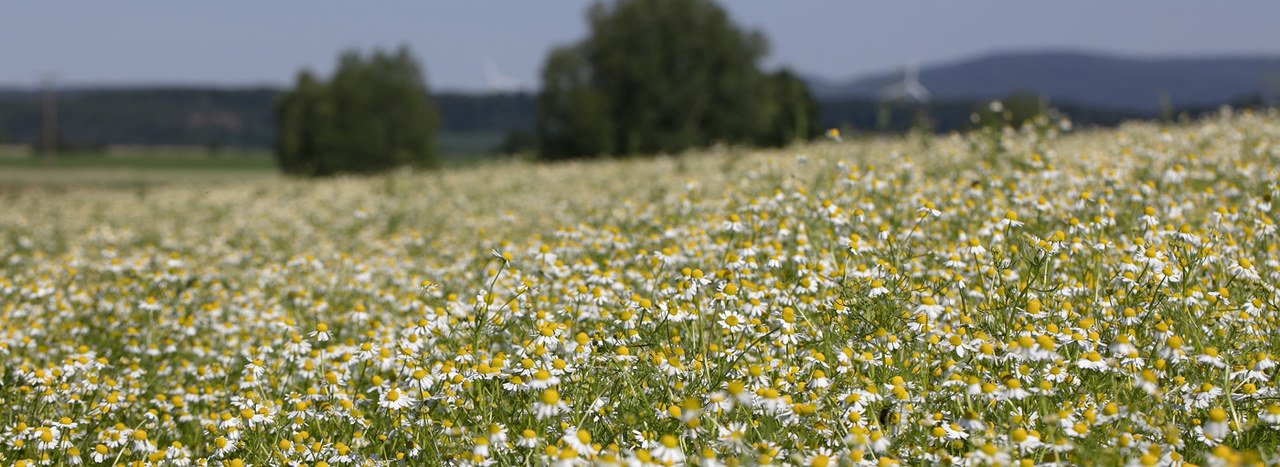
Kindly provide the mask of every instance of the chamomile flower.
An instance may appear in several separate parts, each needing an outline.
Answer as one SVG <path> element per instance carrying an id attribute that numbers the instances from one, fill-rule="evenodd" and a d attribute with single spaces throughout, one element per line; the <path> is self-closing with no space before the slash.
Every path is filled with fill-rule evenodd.
<path id="1" fill-rule="evenodd" d="M 591 435 L 588 431 L 579 429 L 575 426 L 570 426 L 564 430 L 564 434 L 561 438 L 565 445 L 577 452 L 580 455 L 590 457 L 597 454 L 597 450 L 592 444 L 592 439 Z"/>
<path id="2" fill-rule="evenodd" d="M 394 411 L 403 409 L 412 406 L 415 401 L 413 397 L 402 391 L 398 388 L 393 388 L 383 393 L 378 404 L 379 407 Z"/>
<path id="3" fill-rule="evenodd" d="M 1228 270 L 1232 275 L 1248 281 L 1254 282 L 1261 280 L 1261 276 L 1256 271 L 1253 267 L 1252 262 L 1246 258 L 1241 258 L 1232 262 L 1228 268 Z"/>
<path id="4" fill-rule="evenodd" d="M 95 463 L 102 463 L 106 461 L 111 454 L 111 453 L 108 447 L 102 444 L 97 444 L 91 452 L 90 456 L 91 460 Z"/>
<path id="5" fill-rule="evenodd" d="M 993 444 L 988 443 L 969 453 L 968 459 L 976 465 L 989 465 L 993 466 L 1010 465 L 1011 460 L 1011 456 Z"/>
<path id="6" fill-rule="evenodd" d="M 1018 214 L 1013 211 L 1007 211 L 997 224 L 997 227 L 1001 230 L 1020 227 L 1024 225 L 1024 223 L 1018 220 Z"/>
<path id="7" fill-rule="evenodd" d="M 1226 368 L 1226 363 L 1221 357 L 1217 348 L 1215 347 L 1206 347 L 1201 355 L 1196 356 L 1196 361 L 1199 363 L 1221 369 Z"/>
<path id="8" fill-rule="evenodd" d="M 881 280 L 876 279 L 871 281 L 870 288 L 867 293 L 868 293 L 868 297 L 873 298 L 877 297 L 881 295 L 889 293 L 889 291 Z"/>
<path id="9" fill-rule="evenodd" d="M 1030 452 L 1043 446 L 1039 433 L 1035 431 L 1028 431 L 1022 428 L 1017 428 L 1011 432 L 1009 438 L 1020 451 L 1025 452 Z"/>
<path id="10" fill-rule="evenodd" d="M 1270 404 L 1263 408 L 1262 408 L 1258 415 L 1259 420 L 1271 425 L 1280 425 L 1280 405 Z"/>
<path id="11" fill-rule="evenodd" d="M 540 368 L 533 373 L 532 378 L 528 383 L 529 387 L 536 390 L 544 389 L 550 387 L 560 384 L 560 378 L 552 375 L 550 371 Z"/>
<path id="12" fill-rule="evenodd" d="M 685 455 L 680 447 L 679 442 L 676 437 L 669 435 L 664 435 L 660 440 L 658 446 L 651 450 L 653 458 L 664 465 L 674 465 L 683 463 L 685 459 Z"/>
<path id="13" fill-rule="evenodd" d="M 568 405 L 561 399 L 559 393 L 554 389 L 545 389 L 541 394 L 538 400 L 534 404 L 534 411 L 537 419 L 541 420 L 554 417 L 568 409 Z"/>
<path id="14" fill-rule="evenodd" d="M 945 311 L 945 307 L 937 303 L 932 296 L 925 296 L 920 299 L 920 304 L 914 309 L 915 313 L 927 315 L 930 321 L 935 320 Z"/>
<path id="15" fill-rule="evenodd" d="M 325 342 L 329 340 L 331 336 L 328 325 L 325 323 L 319 323 L 315 326 L 315 330 L 309 333 L 308 336 L 319 342 Z"/>
<path id="16" fill-rule="evenodd" d="M 1201 426 L 1201 432 L 1206 439 L 1215 444 L 1223 441 L 1230 432 L 1229 427 L 1227 422 L 1228 416 L 1227 412 L 1221 408 L 1214 408 L 1209 411 L 1208 418 Z"/>
<path id="17" fill-rule="evenodd" d="M 519 447 L 529 449 L 534 449 L 543 442 L 536 432 L 530 429 L 524 429 L 515 443 Z"/>

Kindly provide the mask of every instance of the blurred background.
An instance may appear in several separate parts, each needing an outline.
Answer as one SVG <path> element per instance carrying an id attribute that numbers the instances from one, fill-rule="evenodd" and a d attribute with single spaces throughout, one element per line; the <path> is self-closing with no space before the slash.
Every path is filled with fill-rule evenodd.
<path id="1" fill-rule="evenodd" d="M 1280 88 L 1280 1 L 1023 2 L 809 2 L 677 0 L 583 1 L 381 2 L 376 5 L 332 2 L 172 2 L 155 0 L 124 2 L 0 2 L 0 168 L 123 166 L 267 169 L 309 175 L 375 171 L 396 166 L 461 166 L 513 154 L 542 159 L 678 152 L 718 144 L 780 146 L 838 129 L 845 138 L 917 131 L 945 133 L 973 128 L 993 99 L 1006 102 L 1006 124 L 1052 109 L 1078 127 L 1109 126 L 1132 119 L 1176 122 L 1227 106 L 1273 106 Z"/>

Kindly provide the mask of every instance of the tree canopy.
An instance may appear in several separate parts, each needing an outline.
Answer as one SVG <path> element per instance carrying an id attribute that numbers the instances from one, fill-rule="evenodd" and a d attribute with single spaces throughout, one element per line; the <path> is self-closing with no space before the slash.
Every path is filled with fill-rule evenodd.
<path id="1" fill-rule="evenodd" d="M 759 33 L 738 28 L 718 5 L 709 0 L 619 0 L 610 4 L 596 3 L 588 12 L 590 36 L 582 42 L 553 50 L 544 64 L 536 130 L 542 156 L 550 159 L 599 155 L 673 152 L 720 142 L 750 144 L 779 145 L 818 134 L 816 108 L 803 83 L 786 70 L 771 75 L 761 71 L 758 63 L 767 51 L 767 40 Z"/>
<path id="2" fill-rule="evenodd" d="M 434 134 L 439 125 L 439 115 L 426 87 L 421 69 L 404 46 L 393 53 L 375 52 L 366 57 L 355 51 L 343 53 L 333 77 L 326 83 L 305 70 L 300 73 L 294 89 L 282 94 L 277 103 L 276 115 L 277 125 L 276 151 L 282 170 L 292 174 L 320 176 L 342 173 L 369 173 L 402 166 L 432 168 L 440 165 Z"/>

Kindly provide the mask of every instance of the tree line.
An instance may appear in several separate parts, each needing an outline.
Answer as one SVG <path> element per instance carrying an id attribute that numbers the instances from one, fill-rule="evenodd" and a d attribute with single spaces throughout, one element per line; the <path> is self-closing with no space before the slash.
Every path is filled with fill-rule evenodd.
<path id="1" fill-rule="evenodd" d="M 181 87 L 149 87 L 115 87 L 62 89 L 57 94 L 58 132 L 61 140 L 60 151 L 85 151 L 119 145 L 207 146 L 212 149 L 227 148 L 268 148 L 274 144 L 277 124 L 273 110 L 283 89 L 272 87 L 246 88 Z M 434 92 L 431 97 L 441 117 L 438 133 L 441 151 L 458 150 L 449 146 L 448 135 L 464 134 L 495 135 L 486 147 L 498 145 L 503 132 L 514 130 L 531 134 L 533 128 L 535 99 L 531 93 L 476 94 L 453 92 Z M 40 144 L 44 136 L 41 90 L 0 90 L 0 144 Z"/>
<path id="2" fill-rule="evenodd" d="M 119 145 L 207 146 L 211 151 L 268 148 L 275 144 L 276 124 L 272 110 L 282 90 L 275 88 L 216 89 L 208 88 L 106 88 L 83 89 L 59 93 L 59 152 L 82 152 Z M 537 141 L 534 132 L 538 96 L 530 93 L 474 94 L 447 92 L 431 94 L 441 119 L 436 143 L 444 157 L 537 152 Z M 885 120 L 879 121 L 880 101 L 867 97 L 817 99 L 817 120 L 819 128 L 838 128 L 843 133 L 876 132 L 896 133 L 914 129 L 930 129 L 938 133 L 972 129 L 971 114 L 987 106 L 987 99 L 936 99 L 926 105 L 900 103 L 889 106 Z M 41 145 L 43 133 L 39 91 L 0 92 L 0 143 Z M 1053 100 L 1052 105 L 1079 126 L 1112 126 L 1126 120 L 1153 118 L 1158 115 L 1095 108 Z M 1174 108 L 1173 117 L 1185 113 L 1191 116 L 1217 111 L 1217 105 L 1200 108 Z M 1257 97 L 1232 101 L 1231 107 L 1260 107 L 1263 101 Z M 1008 102 L 1017 96 L 1007 95 L 1004 100 Z"/>
<path id="3" fill-rule="evenodd" d="M 763 72 L 759 63 L 767 51 L 767 42 L 761 33 L 740 29 L 712 0 L 618 0 L 610 4 L 598 2 L 588 10 L 589 36 L 581 42 L 552 50 L 543 66 L 543 88 L 536 97 L 536 115 L 532 141 L 540 158 L 549 160 L 614 155 L 669 153 L 719 143 L 777 146 L 818 135 L 817 108 L 804 83 L 791 71 Z M 344 53 L 331 79 L 322 80 L 306 69 L 300 73 L 293 88 L 278 99 L 276 150 L 284 172 L 311 175 L 375 171 L 402 165 L 430 168 L 440 163 L 432 136 L 440 121 L 419 67 L 405 47 L 393 53 L 374 51 L 368 58 L 354 51 Z"/>

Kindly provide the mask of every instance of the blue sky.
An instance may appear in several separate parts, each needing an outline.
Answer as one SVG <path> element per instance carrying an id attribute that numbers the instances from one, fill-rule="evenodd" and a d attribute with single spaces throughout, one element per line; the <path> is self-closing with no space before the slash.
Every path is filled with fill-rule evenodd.
<path id="1" fill-rule="evenodd" d="M 432 89 L 482 91 L 490 86 L 483 63 L 490 59 L 500 74 L 526 86 L 533 86 L 548 48 L 580 39 L 586 32 L 583 13 L 590 0 L 498 0 L 337 2 L 319 0 L 225 1 L 122 0 L 0 1 L 0 86 L 34 86 L 44 73 L 55 72 L 61 82 L 75 84 L 198 84 L 231 85 L 289 83 L 302 66 L 328 74 L 340 49 L 408 44 L 424 65 Z M 1146 56 L 1280 54 L 1280 2 L 1257 0 L 1213 2 L 1187 0 L 1046 2 L 1032 1 L 884 1 L 870 2 L 737 0 L 722 2 L 737 23 L 766 32 L 772 46 L 766 66 L 787 65 L 807 74 L 834 80 L 895 69 L 911 58 L 927 65 L 998 51 L 1064 49 Z"/>

